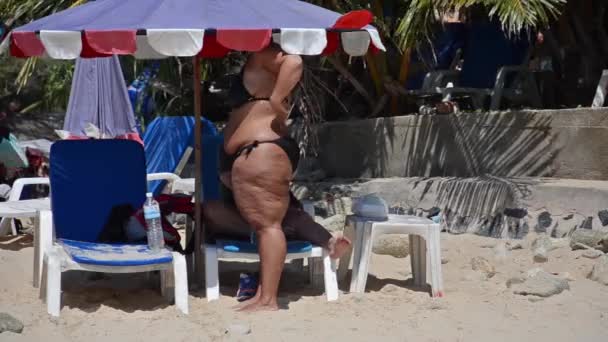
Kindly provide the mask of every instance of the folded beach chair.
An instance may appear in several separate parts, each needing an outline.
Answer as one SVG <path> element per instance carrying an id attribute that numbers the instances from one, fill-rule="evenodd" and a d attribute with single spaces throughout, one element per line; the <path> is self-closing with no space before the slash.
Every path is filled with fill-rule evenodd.
<path id="1" fill-rule="evenodd" d="M 141 207 L 145 199 L 146 179 L 144 152 L 140 144 L 127 140 L 82 140 L 78 141 L 58 141 L 52 146 L 50 179 L 52 211 L 40 211 L 39 217 L 40 223 L 36 232 L 36 244 L 44 257 L 41 289 L 41 298 L 46 298 L 48 314 L 59 317 L 61 304 L 61 273 L 70 270 L 111 273 L 130 273 L 161 270 L 161 292 L 168 298 L 174 297 L 177 308 L 184 313 L 188 313 L 188 297 L 186 265 L 183 255 L 165 250 L 153 254 L 146 245 L 120 244 L 102 244 L 96 242 L 101 233 L 111 224 L 114 215 L 129 206 L 133 208 Z M 173 286 L 174 295 L 169 289 Z"/>

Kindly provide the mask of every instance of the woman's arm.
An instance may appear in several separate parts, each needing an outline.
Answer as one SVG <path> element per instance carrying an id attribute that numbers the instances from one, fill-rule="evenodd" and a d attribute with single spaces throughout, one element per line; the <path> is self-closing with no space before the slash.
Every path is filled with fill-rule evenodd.
<path id="1" fill-rule="evenodd" d="M 277 113 L 277 121 L 284 125 L 287 119 L 288 113 L 288 108 L 285 103 L 285 101 L 301 79 L 303 68 L 303 63 L 301 57 L 296 55 L 287 55 L 280 51 L 269 49 L 260 54 L 262 66 L 271 72 L 277 75 L 276 83 L 270 98 L 270 104 Z"/>

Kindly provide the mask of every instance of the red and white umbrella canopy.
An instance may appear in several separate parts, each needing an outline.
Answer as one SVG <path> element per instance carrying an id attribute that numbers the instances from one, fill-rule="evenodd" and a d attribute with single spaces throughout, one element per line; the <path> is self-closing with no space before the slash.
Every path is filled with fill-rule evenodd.
<path id="1" fill-rule="evenodd" d="M 299 0 L 98 0 L 48 16 L 13 30 L 0 45 L 0 53 L 9 50 L 14 57 L 48 57 L 56 59 L 74 59 L 78 57 L 101 57 L 113 55 L 131 55 L 143 59 L 156 59 L 174 56 L 179 57 L 199 56 L 208 58 L 223 57 L 230 51 L 260 51 L 273 41 L 281 46 L 284 51 L 291 54 L 310 55 L 331 54 L 341 47 L 344 52 L 352 56 L 362 56 L 371 50 L 385 50 L 377 30 L 369 24 L 373 18 L 368 11 L 358 11 L 343 15 Z"/>

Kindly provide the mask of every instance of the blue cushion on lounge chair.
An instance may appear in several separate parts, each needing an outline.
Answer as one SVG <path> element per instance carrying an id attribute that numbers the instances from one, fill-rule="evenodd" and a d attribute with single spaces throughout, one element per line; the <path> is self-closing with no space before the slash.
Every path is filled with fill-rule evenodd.
<path id="1" fill-rule="evenodd" d="M 240 253 L 258 253 L 257 245 L 246 241 L 226 240 L 218 240 L 217 243 L 223 250 L 227 252 Z M 287 254 L 297 253 L 301 253 L 310 252 L 313 247 L 311 243 L 303 241 L 287 241 Z"/>
<path id="2" fill-rule="evenodd" d="M 169 250 L 164 249 L 157 253 L 152 252 L 147 245 L 119 244 L 103 244 L 62 239 L 58 241 L 75 262 L 86 264 L 102 266 L 141 266 L 172 262 L 172 254 Z"/>

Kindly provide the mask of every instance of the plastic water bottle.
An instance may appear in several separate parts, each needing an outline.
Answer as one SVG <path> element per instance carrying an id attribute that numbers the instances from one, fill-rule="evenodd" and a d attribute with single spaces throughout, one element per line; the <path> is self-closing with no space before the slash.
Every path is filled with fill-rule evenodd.
<path id="1" fill-rule="evenodd" d="M 153 198 L 151 193 L 146 193 L 146 201 L 143 208 L 147 229 L 147 235 L 148 245 L 153 252 L 160 252 L 164 247 L 164 240 L 162 227 L 161 220 L 161 215 L 159 205 Z"/>

